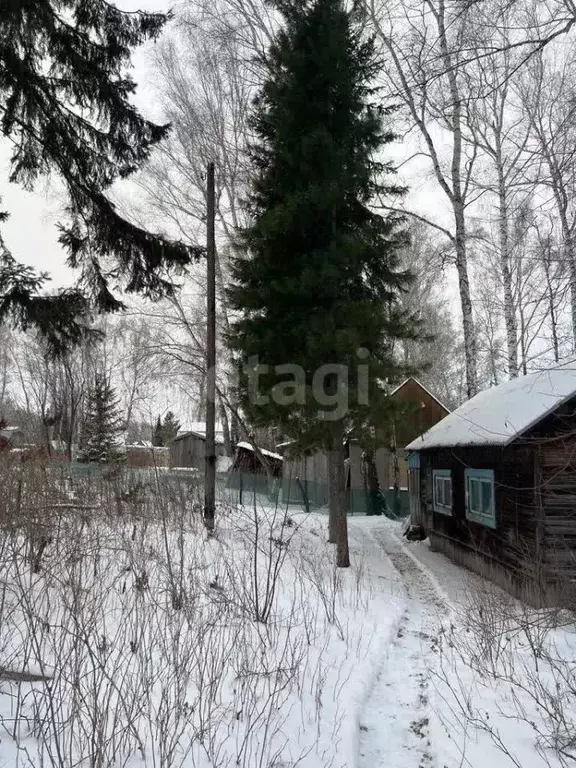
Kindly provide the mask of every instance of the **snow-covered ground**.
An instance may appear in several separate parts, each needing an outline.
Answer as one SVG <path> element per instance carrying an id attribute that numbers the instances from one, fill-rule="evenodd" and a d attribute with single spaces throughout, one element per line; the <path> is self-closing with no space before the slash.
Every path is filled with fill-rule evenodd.
<path id="1" fill-rule="evenodd" d="M 406 543 L 399 525 L 383 518 L 350 518 L 351 569 L 335 570 L 333 547 L 326 543 L 326 516 L 257 503 L 241 507 L 222 498 L 215 537 L 205 535 L 197 499 L 182 487 L 141 489 L 107 496 L 79 484 L 41 525 L 50 538 L 38 575 L 31 572 L 29 550 L 39 542 L 24 524 L 0 536 L 0 766 L 207 768 L 439 768 L 568 765 L 574 763 L 576 646 L 571 615 L 534 613 L 429 549 L 427 543 Z"/>
<path id="2" fill-rule="evenodd" d="M 399 524 L 379 518 L 357 518 L 350 522 L 354 536 L 371 537 L 395 569 L 393 594 L 406 601 L 402 618 L 394 639 L 382 654 L 361 718 L 358 768 L 393 766 L 397 768 L 485 768 L 538 768 L 576 764 L 576 627 L 573 614 L 562 611 L 536 611 L 520 603 L 480 577 L 457 566 L 440 554 L 431 552 L 427 542 L 411 543 L 402 538 Z"/>

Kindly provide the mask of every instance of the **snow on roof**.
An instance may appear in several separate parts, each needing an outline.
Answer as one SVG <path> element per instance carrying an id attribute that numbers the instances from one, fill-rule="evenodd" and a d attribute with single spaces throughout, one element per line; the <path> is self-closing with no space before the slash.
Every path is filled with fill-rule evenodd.
<path id="1" fill-rule="evenodd" d="M 174 440 L 178 440 L 189 435 L 193 435 L 205 439 L 206 431 L 206 427 L 205 422 L 195 422 L 181 429 Z M 220 444 L 224 444 L 224 434 L 221 425 L 216 424 L 215 439 L 216 443 Z"/>
<path id="2" fill-rule="evenodd" d="M 283 457 L 279 454 L 270 451 L 265 449 L 259 448 L 260 452 L 265 456 L 281 461 L 283 461 Z M 242 448 L 251 451 L 255 451 L 251 443 L 245 442 L 240 442 L 237 444 L 237 448 Z"/>
<path id="3" fill-rule="evenodd" d="M 406 450 L 420 450 L 437 447 L 485 445 L 507 445 L 552 412 L 563 403 L 576 395 L 576 361 L 562 366 L 529 374 L 509 381 L 481 392 L 465 403 L 407 446 Z"/>
<path id="4" fill-rule="evenodd" d="M 445 406 L 440 400 L 417 379 L 414 377 L 409 377 L 403 381 L 400 385 L 390 392 L 390 396 L 392 396 L 404 387 L 409 381 L 413 381 L 445 410 L 450 414 L 450 409 Z"/>
<path id="5" fill-rule="evenodd" d="M 196 432 L 196 433 L 205 434 L 206 426 L 205 422 L 193 422 L 187 426 L 185 431 Z M 219 424 L 216 424 L 216 428 L 217 432 L 221 428 Z"/>
<path id="6" fill-rule="evenodd" d="M 292 446 L 296 444 L 296 440 L 288 440 L 283 442 L 276 445 L 276 450 L 283 450 Z"/>

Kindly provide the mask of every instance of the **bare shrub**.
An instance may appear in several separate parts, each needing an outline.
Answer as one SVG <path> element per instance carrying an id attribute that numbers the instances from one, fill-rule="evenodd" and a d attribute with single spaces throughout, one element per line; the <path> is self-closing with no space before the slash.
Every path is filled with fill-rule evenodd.
<path id="1" fill-rule="evenodd" d="M 493 585 L 486 583 L 483 588 L 477 586 L 468 592 L 461 623 L 451 625 L 441 634 L 439 646 L 439 666 L 435 671 L 439 691 L 445 703 L 445 726 L 453 729 L 456 725 L 463 734 L 474 728 L 487 733 L 498 750 L 505 754 L 509 761 L 520 768 L 522 764 L 507 738 L 506 729 L 502 724 L 514 720 L 522 724 L 534 734 L 534 745 L 544 764 L 551 766 L 568 766 L 576 763 L 576 667 L 573 661 L 574 627 L 572 618 L 557 608 L 537 609 L 516 600 Z M 478 691 L 483 689 L 487 692 L 502 691 L 496 698 L 496 711 L 488 712 Z"/>
<path id="2" fill-rule="evenodd" d="M 230 501 L 219 508 L 217 535 L 206 537 L 197 503 L 202 489 L 161 472 L 73 477 L 65 466 L 0 464 L 0 474 L 8 489 L 0 501 L 0 692 L 11 701 L 10 713 L 0 710 L 0 724 L 6 739 L 28 765 L 64 768 L 85 764 L 97 767 L 127 765 L 136 760 L 163 768 L 244 766 L 297 765 L 312 746 L 301 749 L 288 736 L 291 716 L 320 728 L 328 675 L 334 662 L 328 659 L 329 626 L 338 626 L 339 636 L 347 642 L 347 627 L 337 623 L 339 589 L 327 545 L 314 569 L 300 566 L 299 550 L 292 553 L 294 542 L 306 539 L 286 509 L 254 505 L 248 510 Z M 36 569 L 29 552 L 37 553 L 41 535 L 48 539 Z M 317 592 L 325 591 L 325 605 Z"/>

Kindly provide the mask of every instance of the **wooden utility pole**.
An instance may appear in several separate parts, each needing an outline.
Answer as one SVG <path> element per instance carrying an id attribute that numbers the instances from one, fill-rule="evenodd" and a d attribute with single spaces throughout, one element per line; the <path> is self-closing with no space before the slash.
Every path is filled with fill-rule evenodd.
<path id="1" fill-rule="evenodd" d="M 207 324 L 206 357 L 206 429 L 205 452 L 205 481 L 204 522 L 208 531 L 213 531 L 215 518 L 215 491 L 216 469 L 215 432 L 216 368 L 216 268 L 215 223 L 215 170 L 214 163 L 210 162 L 207 167 L 207 248 L 206 252 L 207 266 Z"/>

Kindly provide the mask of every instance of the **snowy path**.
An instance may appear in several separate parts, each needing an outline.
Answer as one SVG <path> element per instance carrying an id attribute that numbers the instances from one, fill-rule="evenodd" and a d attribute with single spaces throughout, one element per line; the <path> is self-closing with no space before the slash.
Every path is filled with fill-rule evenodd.
<path id="1" fill-rule="evenodd" d="M 429 688 L 430 668 L 434 665 L 438 633 L 442 620 L 448 617 L 450 610 L 433 579 L 406 550 L 394 530 L 388 526 L 370 525 L 352 522 L 352 540 L 368 536 L 380 550 L 380 554 L 390 561 L 396 571 L 396 580 L 392 587 L 404 600 L 405 608 L 394 638 L 383 652 L 373 686 L 360 716 L 360 727 L 358 768 L 438 768 L 429 730 L 430 716 Z"/>

